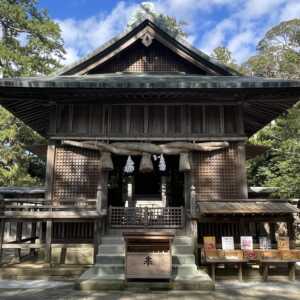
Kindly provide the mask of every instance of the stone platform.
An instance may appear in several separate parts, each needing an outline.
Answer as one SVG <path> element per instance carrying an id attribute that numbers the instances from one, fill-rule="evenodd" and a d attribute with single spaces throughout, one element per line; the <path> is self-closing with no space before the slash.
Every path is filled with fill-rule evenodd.
<path id="1" fill-rule="evenodd" d="M 82 274 L 76 284 L 76 288 L 83 290 L 119 290 L 130 289 L 143 290 L 147 289 L 152 290 L 210 290 L 214 289 L 214 285 L 207 273 L 202 270 L 198 270 L 195 261 L 194 251 L 192 239 L 186 236 L 176 236 L 173 242 L 172 249 L 172 278 L 170 282 L 168 281 L 127 282 L 125 279 L 124 269 L 125 255 L 125 244 L 122 236 L 108 236 L 102 237 L 102 243 L 99 247 L 95 265 Z"/>

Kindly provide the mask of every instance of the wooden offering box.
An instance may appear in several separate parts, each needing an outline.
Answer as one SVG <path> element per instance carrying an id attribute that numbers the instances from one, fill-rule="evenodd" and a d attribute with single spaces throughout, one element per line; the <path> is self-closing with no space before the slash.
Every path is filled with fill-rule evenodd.
<path id="1" fill-rule="evenodd" d="M 134 233 L 130 232 L 125 232 L 123 235 L 126 243 L 125 264 L 125 275 L 127 280 L 150 279 L 163 279 L 170 280 L 172 271 L 172 261 L 171 244 L 174 237 L 173 233 L 157 232 L 138 232 Z"/>

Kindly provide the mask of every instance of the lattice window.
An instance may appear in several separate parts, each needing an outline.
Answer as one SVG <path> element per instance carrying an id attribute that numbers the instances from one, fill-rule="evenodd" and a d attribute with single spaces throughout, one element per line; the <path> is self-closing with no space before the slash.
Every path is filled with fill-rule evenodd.
<path id="1" fill-rule="evenodd" d="M 194 153 L 193 158 L 193 165 L 192 176 L 193 174 L 197 194 L 199 199 L 203 200 L 216 199 L 240 199 L 243 197 L 241 193 L 241 187 L 242 181 L 240 169 L 240 156 L 238 151 L 237 144 L 232 144 L 229 148 L 217 151 L 209 152 L 211 153 L 205 152 Z"/>
<path id="2" fill-rule="evenodd" d="M 58 202 L 65 201 L 74 201 L 79 198 L 94 199 L 96 198 L 97 186 L 100 174 L 99 158 L 100 154 L 97 151 L 76 148 L 72 147 L 58 147 L 56 150 L 55 166 L 54 185 L 53 189 L 54 201 Z"/>
<path id="3" fill-rule="evenodd" d="M 153 41 L 152 45 L 147 48 L 140 42 L 139 42 L 121 53 L 106 63 L 89 72 L 91 74 L 109 73 L 122 72 L 185 72 L 191 74 L 205 74 L 205 72 L 186 61 L 156 41 Z"/>

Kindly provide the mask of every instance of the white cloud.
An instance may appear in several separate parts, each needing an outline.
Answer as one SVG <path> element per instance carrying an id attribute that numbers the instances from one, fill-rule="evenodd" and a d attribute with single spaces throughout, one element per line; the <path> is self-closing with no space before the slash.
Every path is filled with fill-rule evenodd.
<path id="1" fill-rule="evenodd" d="M 63 20 L 57 20 L 57 21 L 61 28 L 66 50 L 66 61 L 63 63 L 67 64 L 85 55 L 89 52 L 100 46 L 124 30 L 124 28 L 132 12 L 136 6 L 132 5 L 126 6 L 124 1 L 118 3 L 109 15 L 98 15 L 82 20 L 67 19 Z"/>
<path id="2" fill-rule="evenodd" d="M 241 17 L 246 19 L 257 18 L 261 17 L 267 14 L 270 15 L 278 12 L 278 8 L 284 3 L 288 1 L 286 0 L 246 0 L 246 4 L 240 13 Z"/>
<path id="3" fill-rule="evenodd" d="M 250 31 L 246 31 L 240 33 L 236 35 L 230 40 L 228 41 L 227 45 L 228 49 L 232 52 L 234 58 L 239 62 L 241 62 L 245 60 L 253 51 L 251 45 L 252 45 L 255 38 L 254 33 Z"/>
<path id="4" fill-rule="evenodd" d="M 219 46 L 223 46 L 225 43 L 226 39 L 226 35 L 229 31 L 230 32 L 236 28 L 236 24 L 233 20 L 227 19 L 224 20 L 217 24 L 215 28 L 205 34 L 204 35 L 201 40 L 200 46 L 201 50 L 207 53 L 209 53 L 215 48 Z"/>
<path id="5" fill-rule="evenodd" d="M 285 21 L 296 18 L 300 18 L 300 4 L 299 0 L 295 0 L 297 1 L 287 1 L 290 3 L 287 3 L 283 10 L 281 12 L 280 19 L 281 21 Z"/>
<path id="6" fill-rule="evenodd" d="M 158 11 L 188 22 L 188 24 L 185 28 L 188 34 L 188 41 L 199 46 L 200 49 L 209 54 L 215 48 L 219 46 L 227 46 L 232 52 L 234 57 L 238 62 L 242 62 L 255 52 L 255 47 L 257 43 L 264 35 L 266 31 L 283 20 L 300 17 L 300 0 L 209 0 L 154 0 L 155 7 Z M 67 53 L 65 63 L 69 63 L 85 55 L 124 30 L 125 26 L 137 4 L 130 4 L 126 1 L 120 1 L 109 14 L 103 15 L 100 11 L 90 18 L 79 20 L 71 19 L 57 20 L 61 27 Z"/>

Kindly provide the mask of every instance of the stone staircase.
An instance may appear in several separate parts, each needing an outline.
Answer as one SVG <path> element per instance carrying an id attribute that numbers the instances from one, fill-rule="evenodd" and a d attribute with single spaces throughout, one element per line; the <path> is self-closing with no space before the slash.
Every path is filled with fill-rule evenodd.
<path id="1" fill-rule="evenodd" d="M 127 288 L 142 289 L 165 289 L 188 290 L 210 290 L 214 288 L 213 282 L 207 274 L 203 270 L 198 270 L 196 266 L 192 238 L 185 236 L 176 236 L 173 242 L 172 249 L 172 280 L 169 282 L 126 282 L 124 272 L 125 250 L 125 244 L 122 236 L 107 235 L 102 237 L 102 242 L 98 250 L 95 265 L 85 272 L 79 279 L 76 286 L 80 289 L 87 290 L 118 290 Z"/>

